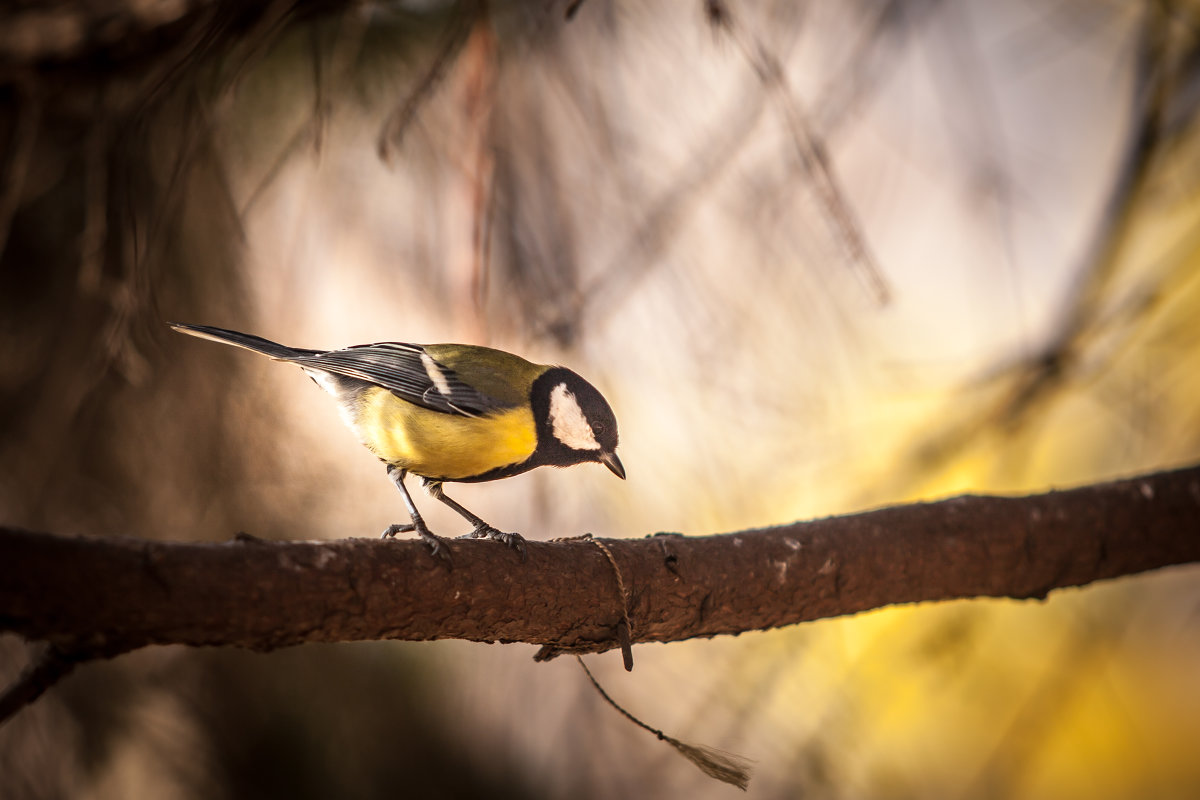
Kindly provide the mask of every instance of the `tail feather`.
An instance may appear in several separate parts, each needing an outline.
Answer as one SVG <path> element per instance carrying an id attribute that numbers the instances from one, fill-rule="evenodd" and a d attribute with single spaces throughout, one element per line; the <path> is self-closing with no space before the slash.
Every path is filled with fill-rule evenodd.
<path id="1" fill-rule="evenodd" d="M 178 323 L 167 323 L 178 332 L 230 345 L 262 354 L 276 360 L 289 361 L 319 353 L 319 351 L 291 348 L 254 335 L 215 327 Z"/>

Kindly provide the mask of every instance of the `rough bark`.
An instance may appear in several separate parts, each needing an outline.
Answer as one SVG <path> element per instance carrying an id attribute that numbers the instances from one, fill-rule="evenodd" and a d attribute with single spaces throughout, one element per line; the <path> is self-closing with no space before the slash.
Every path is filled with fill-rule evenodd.
<path id="1" fill-rule="evenodd" d="M 343 540 L 327 542 L 233 541 L 221 544 L 147 541 L 127 538 L 75 538 L 0 528 L 0 629 L 49 642 L 61 653 L 108 655 L 152 644 L 229 645 L 265 650 L 312 641 L 456 638 L 549 645 L 543 654 L 614 649 L 623 613 L 614 563 L 626 588 L 633 642 L 664 642 L 770 628 L 894 604 L 981 596 L 1042 597 L 1052 590 L 1200 559 L 1200 466 L 1030 497 L 969 496 L 723 535 L 699 536 L 660 535 L 634 540 L 530 542 L 527 562 L 495 541 L 454 541 L 454 570 L 447 569 L 418 541 Z"/>

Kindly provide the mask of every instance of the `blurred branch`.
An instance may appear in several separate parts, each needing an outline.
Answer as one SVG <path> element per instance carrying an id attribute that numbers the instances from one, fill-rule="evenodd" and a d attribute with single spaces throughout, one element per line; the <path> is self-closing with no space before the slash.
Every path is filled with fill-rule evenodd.
<path id="1" fill-rule="evenodd" d="M 73 670 L 78 661 L 100 656 L 89 656 L 77 657 L 51 646 L 44 649 L 41 655 L 30 664 L 12 685 L 6 688 L 0 696 L 0 724 L 22 708 L 31 703 Z"/>
<path id="2" fill-rule="evenodd" d="M 958 401 L 955 406 L 972 409 L 962 416 L 951 409 L 940 416 L 941 422 L 913 446 L 908 469 L 894 470 L 892 475 L 928 474 L 948 464 L 989 431 L 1015 429 L 1030 420 L 1068 386 L 1093 378 L 1100 365 L 1111 365 L 1120 351 L 1134 345 L 1137 334 L 1149 325 L 1144 320 L 1166 300 L 1164 288 L 1195 271 L 1192 255 L 1200 249 L 1195 224 L 1157 259 L 1139 268 L 1138 237 L 1145 237 L 1150 224 L 1167 215 L 1163 186 L 1187 172 L 1190 155 L 1179 155 L 1189 140 L 1195 141 L 1200 109 L 1190 88 L 1200 82 L 1200 39 L 1175 35 L 1176 9 L 1168 5 L 1146 4 L 1138 29 L 1129 129 L 1112 182 L 1072 288 L 1063 294 L 1064 304 L 1051 331 L 1037 349 L 980 377 L 971 388 L 997 391 L 992 401 L 971 407 Z"/>
<path id="3" fill-rule="evenodd" d="M 448 69 L 456 60 L 467 40 L 475 21 L 483 17 L 486 6 L 485 0 L 476 0 L 476 2 L 464 2 L 458 13 L 453 14 L 443 35 L 440 46 L 432 61 L 418 80 L 416 85 L 392 111 L 384 123 L 377 140 L 377 154 L 382 161 L 390 164 L 394 153 L 400 146 L 406 132 L 414 120 L 419 109 L 432 95 L 443 79 Z"/>
<path id="4" fill-rule="evenodd" d="M 446 570 L 419 541 L 348 539 L 329 542 L 267 542 L 245 537 L 229 543 L 169 543 L 121 538 L 71 538 L 0 527 L 0 629 L 47 642 L 76 661 L 112 655 L 152 644 L 234 645 L 263 651 L 313 641 L 461 639 L 542 644 L 541 659 L 564 653 L 601 652 L 618 647 L 623 611 L 615 595 L 613 563 L 589 541 L 528 542 L 528 562 L 495 542 L 453 542 L 454 570 Z M 603 540 L 626 586 L 633 642 L 666 642 L 777 627 L 895 604 L 972 597 L 1044 598 L 1051 590 L 1199 560 L 1200 466 L 1121 481 L 1026 497 L 966 496 L 737 533 L 698 537 L 663 534 L 639 540 Z"/>
<path id="5" fill-rule="evenodd" d="M 777 101 L 796 148 L 796 154 L 805 171 L 808 183 L 827 215 L 835 237 L 849 266 L 857 272 L 881 306 L 890 302 L 890 290 L 864 237 L 861 227 L 841 185 L 828 154 L 825 142 L 812 127 L 806 114 L 802 112 L 792 90 L 784 64 L 779 57 L 758 38 L 738 23 L 722 0 L 706 0 L 706 11 L 712 25 L 727 31 L 757 76 L 764 90 Z"/>

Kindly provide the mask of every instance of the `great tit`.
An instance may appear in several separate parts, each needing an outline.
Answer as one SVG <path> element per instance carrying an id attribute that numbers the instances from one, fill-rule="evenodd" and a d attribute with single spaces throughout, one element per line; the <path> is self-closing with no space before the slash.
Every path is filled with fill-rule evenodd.
<path id="1" fill-rule="evenodd" d="M 257 352 L 278 361 L 295 363 L 336 400 L 342 418 L 370 451 L 386 464 L 387 473 L 401 493 L 412 523 L 390 525 L 382 535 L 386 539 L 400 532 L 415 531 L 436 555 L 450 562 L 445 540 L 429 531 L 403 480 L 410 473 L 420 477 L 428 493 L 464 517 L 474 528 L 465 538 L 488 538 L 504 542 L 525 557 L 524 537 L 498 530 L 443 493 L 444 482 L 480 482 L 510 477 L 543 465 L 562 466 L 599 461 L 622 480 L 626 473 L 616 453 L 618 434 L 614 413 L 600 392 L 575 372 L 563 367 L 535 364 L 513 354 L 487 347 L 457 344 L 423 345 L 395 342 L 361 345 L 327 351 L 290 348 L 253 335 L 209 326 L 169 323 L 176 331 Z"/>

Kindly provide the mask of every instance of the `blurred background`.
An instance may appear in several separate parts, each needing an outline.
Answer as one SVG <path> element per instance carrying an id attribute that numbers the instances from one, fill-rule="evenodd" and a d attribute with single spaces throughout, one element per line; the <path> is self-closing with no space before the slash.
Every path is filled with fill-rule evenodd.
<path id="1" fill-rule="evenodd" d="M 405 513 L 380 464 L 342 427 L 332 402 L 297 370 L 168 331 L 164 319 L 226 326 L 311 349 L 385 340 L 484 343 L 575 368 L 607 393 L 620 421 L 627 483 L 589 466 L 458 488 L 452 495 L 500 527 L 535 538 L 723 532 L 966 492 L 1029 493 L 1190 463 L 1200 458 L 1200 45 L 1196 2 L 909 0 L 858 2 L 271 2 L 167 1 L 13 6 L 0 14 L 0 522 L 59 533 L 183 540 L 373 536 Z M 737 637 L 636 647 L 632 674 L 614 652 L 588 660 L 617 702 L 667 733 L 755 758 L 752 797 L 1181 798 L 1200 796 L 1200 569 L 1178 568 L 1053 594 L 1047 602 L 970 601 L 898 608 Z M 606 707 L 569 658 L 535 665 L 532 646 L 441 642 L 307 646 L 268 654 L 158 647 L 84 667 L 0 729 L 0 796 L 7 798 L 477 797 L 590 798 L 736 796 Z M 1 636 L 0 677 L 12 680 L 33 648 Z M 437 532 L 464 533 L 460 519 L 418 498 Z"/>

